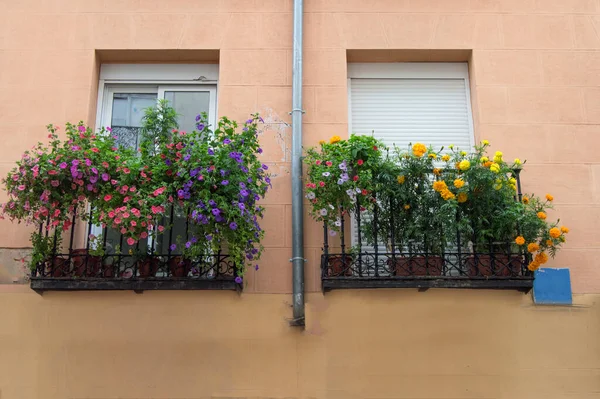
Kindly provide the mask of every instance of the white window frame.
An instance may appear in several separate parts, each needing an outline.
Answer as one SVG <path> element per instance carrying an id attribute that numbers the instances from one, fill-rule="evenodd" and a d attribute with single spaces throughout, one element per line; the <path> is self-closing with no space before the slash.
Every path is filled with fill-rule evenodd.
<path id="1" fill-rule="evenodd" d="M 111 125 L 113 100 L 116 93 L 141 93 L 156 94 L 158 99 L 163 99 L 166 91 L 205 91 L 210 93 L 208 120 L 210 125 L 215 126 L 217 117 L 218 73 L 218 65 L 214 64 L 103 64 L 100 69 L 96 118 L 96 131 Z M 101 226 L 93 225 L 92 234 L 99 235 L 102 231 Z M 154 244 L 151 238 L 148 242 L 149 249 Z"/>
<path id="2" fill-rule="evenodd" d="M 353 133 L 352 122 L 352 79 L 463 79 L 464 82 L 469 128 L 470 149 L 472 149 L 475 143 L 474 127 L 473 120 L 468 67 L 468 63 L 444 63 L 431 62 L 427 63 L 348 63 L 347 93 L 348 103 L 348 137 Z M 356 243 L 356 238 L 354 234 L 355 224 L 353 217 L 350 224 L 350 243 L 353 247 Z M 385 252 L 386 250 L 385 245 L 378 250 Z"/>
<path id="3" fill-rule="evenodd" d="M 349 63 L 347 84 L 348 88 L 348 135 L 352 135 L 352 110 L 351 85 L 352 79 L 464 79 L 469 126 L 469 136 L 471 149 L 475 144 L 475 138 L 471 99 L 469 76 L 467 63 L 440 63 L 436 62 L 420 63 L 412 63 Z"/>

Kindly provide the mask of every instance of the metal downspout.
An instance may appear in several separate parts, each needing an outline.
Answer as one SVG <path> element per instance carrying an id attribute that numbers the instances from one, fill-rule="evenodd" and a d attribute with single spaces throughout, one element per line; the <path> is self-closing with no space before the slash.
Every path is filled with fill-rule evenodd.
<path id="1" fill-rule="evenodd" d="M 304 265 L 305 261 L 304 254 L 303 229 L 303 198 L 302 175 L 302 79 L 303 27 L 303 0 L 294 0 L 293 7 L 293 53 L 292 76 L 292 165 L 291 175 L 292 181 L 292 251 L 293 283 L 293 318 L 289 324 L 293 326 L 305 326 L 304 282 Z"/>

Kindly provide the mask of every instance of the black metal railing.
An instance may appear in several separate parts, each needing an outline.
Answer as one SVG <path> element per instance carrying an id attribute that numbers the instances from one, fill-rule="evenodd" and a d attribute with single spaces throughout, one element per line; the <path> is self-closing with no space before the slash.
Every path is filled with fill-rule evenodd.
<path id="1" fill-rule="evenodd" d="M 396 245 L 393 217 L 402 213 L 400 204 L 391 199 L 389 204 L 385 204 L 388 210 L 389 225 L 384 234 L 380 232 L 380 213 L 383 205 L 378 202 L 373 204 L 372 212 L 366 217 L 361 210 L 360 196 L 357 196 L 355 208 L 352 212 L 339 212 L 339 234 L 336 234 L 336 243 L 332 245 L 330 237 L 331 232 L 326 223 L 323 224 L 323 244 L 321 260 L 321 271 L 322 287 L 324 291 L 340 288 L 370 288 L 387 287 L 426 288 L 442 287 L 453 288 L 510 288 L 528 291 L 533 285 L 533 274 L 527 268 L 532 256 L 521 247 L 516 248 L 513 242 L 489 242 L 472 246 L 473 237 L 464 237 L 457 227 L 450 245 L 441 245 L 436 252 L 427 251 L 427 246 L 419 242 Z M 515 171 L 514 176 L 517 181 L 516 201 L 521 201 L 522 197 L 519 171 Z M 347 234 L 349 218 L 354 232 L 350 251 Z M 365 245 L 363 235 L 368 228 L 371 242 L 379 245 Z M 456 219 L 461 216 L 457 212 Z"/>
<path id="2" fill-rule="evenodd" d="M 236 265 L 228 254 L 220 249 L 214 252 L 188 258 L 182 255 L 181 248 L 189 238 L 189 214 L 178 217 L 173 206 L 171 208 L 164 231 L 157 235 L 156 227 L 151 237 L 138 241 L 133 245 L 129 245 L 121 233 L 107 227 L 94 226 L 92 222 L 92 210 L 90 210 L 86 222 L 79 219 L 75 213 L 72 218 L 70 229 L 66 231 L 50 226 L 47 220 L 39 225 L 39 234 L 52 243 L 52 249 L 44 261 L 39 262 L 31 273 L 31 286 L 35 291 L 54 290 L 128 290 L 141 291 L 151 289 L 169 290 L 218 289 L 238 290 L 243 287 L 235 282 L 237 276 Z M 98 234 L 99 240 L 94 241 L 94 233 Z M 64 240 L 65 245 L 59 244 Z"/>

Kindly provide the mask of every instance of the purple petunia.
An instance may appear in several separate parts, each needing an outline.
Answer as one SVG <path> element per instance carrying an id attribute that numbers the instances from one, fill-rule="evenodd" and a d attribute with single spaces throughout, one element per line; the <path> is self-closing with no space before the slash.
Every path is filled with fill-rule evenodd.
<path id="1" fill-rule="evenodd" d="M 212 214 L 216 216 L 220 214 L 220 209 L 216 208 L 212 209 Z"/>
<path id="2" fill-rule="evenodd" d="M 198 128 L 196 129 L 200 131 L 204 130 L 205 126 L 203 123 L 199 123 L 195 126 Z"/>
<path id="3" fill-rule="evenodd" d="M 240 284 L 243 282 L 242 278 L 238 276 L 238 277 L 235 278 L 235 283 Z"/>
<path id="4" fill-rule="evenodd" d="M 268 166 L 266 164 L 262 164 L 262 169 L 267 170 L 268 170 Z"/>
<path id="5" fill-rule="evenodd" d="M 224 185 L 224 186 L 229 184 L 229 181 L 228 180 L 224 180 L 220 183 L 223 185 Z"/>
<path id="6" fill-rule="evenodd" d="M 256 272 L 257 271 L 259 270 L 259 266 L 257 263 L 254 268 L 255 268 Z"/>
<path id="7" fill-rule="evenodd" d="M 227 145 L 231 143 L 231 140 L 228 138 L 226 138 L 223 140 L 223 144 Z"/>
<path id="8" fill-rule="evenodd" d="M 214 150 L 211 148 L 208 149 L 208 154 L 212 156 L 214 155 Z"/>
<path id="9" fill-rule="evenodd" d="M 258 148 L 257 151 L 259 154 L 262 154 L 263 151 L 262 148 Z"/>
<path id="10" fill-rule="evenodd" d="M 170 248 L 171 251 L 174 251 L 176 248 L 177 247 L 176 244 L 171 244 L 169 248 Z"/>
<path id="11" fill-rule="evenodd" d="M 201 120 L 202 119 L 202 115 L 200 114 L 198 114 L 195 119 L 196 121 L 197 122 Z"/>
<path id="12" fill-rule="evenodd" d="M 243 203 L 239 203 L 238 206 L 238 207 L 240 210 L 244 210 L 245 209 L 245 205 Z"/>
<path id="13" fill-rule="evenodd" d="M 240 195 L 244 196 L 242 197 L 247 197 L 249 194 L 248 190 L 244 189 L 243 188 L 240 192 Z"/>
<path id="14" fill-rule="evenodd" d="M 238 226 L 237 227 L 237 223 L 233 222 L 232 221 L 229 225 L 230 229 L 232 230 L 236 230 Z"/>
<path id="15" fill-rule="evenodd" d="M 216 206 L 216 202 L 215 201 L 211 199 L 211 200 L 208 201 L 208 203 L 211 207 L 215 207 Z"/>
<path id="16" fill-rule="evenodd" d="M 213 237 L 211 237 L 213 236 L 209 234 L 205 236 L 205 238 L 207 241 L 211 241 Z"/>
<path id="17" fill-rule="evenodd" d="M 248 119 L 246 122 L 246 124 L 251 124 L 253 121 L 253 119 Z"/>
<path id="18" fill-rule="evenodd" d="M 172 164 L 171 160 L 167 159 L 166 158 L 165 163 L 167 166 L 171 166 Z"/>
<path id="19" fill-rule="evenodd" d="M 188 250 L 191 246 L 192 244 L 189 240 L 185 245 Z"/>
<path id="20" fill-rule="evenodd" d="M 191 158 L 191 156 L 189 153 L 184 156 L 184 160 L 187 161 Z"/>

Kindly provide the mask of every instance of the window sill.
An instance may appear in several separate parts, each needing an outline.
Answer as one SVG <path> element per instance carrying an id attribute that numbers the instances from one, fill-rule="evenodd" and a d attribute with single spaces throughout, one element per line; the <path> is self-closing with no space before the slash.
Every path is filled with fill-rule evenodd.
<path id="1" fill-rule="evenodd" d="M 533 286 L 533 277 L 527 276 L 521 277 L 505 278 L 467 277 L 469 278 L 453 277 L 423 276 L 403 277 L 362 277 L 353 276 L 349 277 L 330 277 L 322 278 L 322 289 L 326 292 L 335 289 L 361 289 L 384 288 L 416 288 L 420 289 L 439 288 L 495 289 L 512 289 L 525 292 L 529 292 Z"/>
<path id="2" fill-rule="evenodd" d="M 96 291 L 119 290 L 131 290 L 139 293 L 148 290 L 221 290 L 242 291 L 242 285 L 235 282 L 233 278 L 205 279 L 177 278 L 173 277 L 169 278 L 120 279 L 100 278 L 56 278 L 32 277 L 30 285 L 31 289 L 41 294 L 43 291 Z"/>

